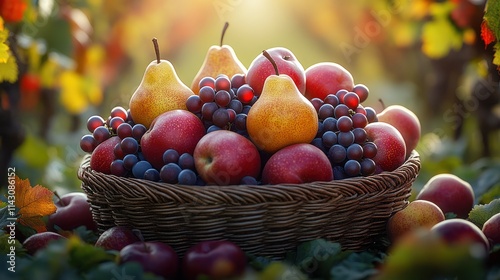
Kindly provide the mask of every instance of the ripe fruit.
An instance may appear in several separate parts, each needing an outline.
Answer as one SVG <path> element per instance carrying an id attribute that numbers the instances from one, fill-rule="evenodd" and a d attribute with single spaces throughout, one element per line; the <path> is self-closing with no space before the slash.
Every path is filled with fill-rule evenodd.
<path id="1" fill-rule="evenodd" d="M 167 279 L 176 279 L 178 273 L 179 259 L 175 251 L 168 245 L 164 243 L 154 241 L 144 242 L 140 241 L 126 246 L 119 252 L 119 263 L 135 262 L 139 263 L 145 272 L 149 272 Z"/>
<path id="2" fill-rule="evenodd" d="M 397 212 L 389 218 L 387 225 L 387 232 L 390 239 L 393 243 L 405 235 L 420 228 L 429 229 L 436 224 L 445 220 L 444 214 L 438 206 L 431 202 L 423 200 L 414 200 L 408 204 L 405 208 Z"/>
<path id="3" fill-rule="evenodd" d="M 167 149 L 175 149 L 179 154 L 186 153 L 192 154 L 196 145 L 206 132 L 202 122 L 197 116 L 186 110 L 173 110 L 162 114 L 153 121 L 149 129 L 143 136 L 140 141 L 142 152 L 146 160 L 150 162 L 152 166 L 159 170 L 164 165 L 163 158 L 163 154 Z"/>
<path id="4" fill-rule="evenodd" d="M 485 235 L 489 241 L 491 246 L 493 247 L 495 245 L 500 244 L 500 213 L 497 213 L 490 218 L 483 224 L 482 231 Z"/>
<path id="5" fill-rule="evenodd" d="M 27 238 L 23 243 L 23 248 L 26 249 L 28 254 L 33 255 L 39 250 L 43 249 L 44 248 L 51 242 L 56 240 L 65 239 L 65 237 L 57 233 L 48 231 L 46 232 L 42 232 L 36 233 Z"/>
<path id="6" fill-rule="evenodd" d="M 430 179 L 423 187 L 417 195 L 416 199 L 427 200 L 432 202 L 439 206 L 444 213 L 452 213 L 456 214 L 458 218 L 467 218 L 474 205 L 474 192 L 470 184 L 453 174 L 438 174 Z"/>
<path id="7" fill-rule="evenodd" d="M 395 127 L 402 135 L 406 145 L 406 158 L 408 158 L 411 153 L 416 147 L 419 141 L 421 133 L 421 126 L 418 117 L 410 110 L 400 105 L 391 105 L 383 110 L 381 113 L 377 114 L 378 120 L 382 122 L 388 123 Z"/>
<path id="8" fill-rule="evenodd" d="M 472 245 L 477 244 L 481 251 L 477 252 L 483 254 L 487 254 L 489 251 L 489 243 L 486 237 L 482 231 L 475 225 L 470 221 L 458 218 L 453 218 L 441 222 L 435 225 L 431 228 L 431 232 L 442 238 L 446 242 L 452 245 L 457 244 L 465 244 Z"/>
<path id="9" fill-rule="evenodd" d="M 333 180 L 333 174 L 332 167 L 328 158 L 320 149 L 310 144 L 301 143 L 288 146 L 280 150 L 271 156 L 265 165 L 262 172 L 262 180 L 263 184 L 272 184 L 295 183 L 299 184 L 317 181 L 329 181 Z"/>
<path id="10" fill-rule="evenodd" d="M 314 98 L 318 98 L 322 100 L 329 94 L 333 93 L 334 94 L 340 90 L 352 91 L 354 87 L 354 83 L 352 75 L 343 67 L 337 63 L 329 62 L 321 62 L 311 66 L 305 70 L 306 80 L 305 96 L 310 100 Z"/>
<path id="11" fill-rule="evenodd" d="M 52 229 L 56 226 L 63 230 L 70 231 L 84 225 L 88 229 L 93 231 L 97 230 L 97 225 L 93 219 L 90 205 L 86 194 L 81 192 L 72 192 L 61 196 L 59 200 L 55 202 L 57 209 L 55 213 L 51 214 L 48 218 L 48 227 Z"/>
<path id="12" fill-rule="evenodd" d="M 101 234 L 95 244 L 95 246 L 103 248 L 106 250 L 114 250 L 119 251 L 123 248 L 128 245 L 142 240 L 139 237 L 139 233 L 128 227 L 122 226 L 115 226 L 108 229 Z"/>
<path id="13" fill-rule="evenodd" d="M 243 274 L 246 266 L 246 257 L 243 251 L 235 244 L 229 241 L 221 240 L 219 241 L 203 241 L 193 246 L 185 253 L 182 264 L 182 270 L 186 280 L 203 279 L 236 279 Z"/>
<path id="14" fill-rule="evenodd" d="M 192 90 L 183 83 L 179 78 L 172 64 L 166 60 L 160 60 L 159 49 L 155 38 L 153 40 L 156 53 L 156 60 L 152 61 L 147 67 L 141 82 L 130 99 L 129 105 L 131 117 L 135 123 L 139 123 L 149 127 L 155 118 L 161 114 L 168 111 L 178 109 L 186 109 L 186 101 L 190 96 L 194 94 Z"/>
<path id="15" fill-rule="evenodd" d="M 261 161 L 259 152 L 253 143 L 243 136 L 231 131 L 225 130 L 218 130 L 205 135 L 197 144 L 193 155 L 196 169 L 201 177 L 207 184 L 226 185 L 235 185 L 240 184 L 241 180 L 246 176 L 250 176 L 255 177 L 259 176 L 261 168 Z"/>
<path id="16" fill-rule="evenodd" d="M 106 174 L 111 174 L 110 168 L 111 164 L 115 158 L 114 151 L 115 146 L 120 143 L 121 139 L 117 136 L 112 136 L 114 137 L 109 138 L 97 146 L 92 153 L 90 161 L 90 166 L 92 170 Z"/>
<path id="17" fill-rule="evenodd" d="M 375 143 L 377 150 L 376 156 L 372 158 L 377 167 L 377 173 L 384 171 L 393 171 L 405 162 L 406 150 L 404 139 L 398 130 L 391 125 L 381 122 L 375 122 L 367 124 L 365 128 L 368 139 Z"/>
<path id="18" fill-rule="evenodd" d="M 306 88 L 306 78 L 303 67 L 290 50 L 282 47 L 277 47 L 266 50 L 273 59 L 280 70 L 280 74 L 284 74 L 290 77 L 300 93 L 304 95 Z M 275 73 L 273 66 L 261 52 L 251 63 L 247 71 L 246 81 L 254 90 L 256 96 L 260 96 L 263 90 L 266 79 Z"/>
<path id="19" fill-rule="evenodd" d="M 266 80 L 261 94 L 248 113 L 246 127 L 249 135 L 251 139 L 258 148 L 269 153 L 273 153 L 286 146 L 298 143 L 310 143 L 314 138 L 318 129 L 318 117 L 314 106 L 299 92 L 292 79 L 286 75 L 280 75 L 276 63 L 272 60 L 271 56 L 264 51 L 265 55 L 269 58 L 268 64 L 274 66 L 276 75 L 270 75 Z"/>

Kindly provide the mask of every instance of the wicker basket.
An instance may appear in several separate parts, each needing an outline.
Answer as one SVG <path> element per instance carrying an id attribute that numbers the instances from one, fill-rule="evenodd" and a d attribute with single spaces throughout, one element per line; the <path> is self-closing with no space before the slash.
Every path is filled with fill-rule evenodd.
<path id="1" fill-rule="evenodd" d="M 419 154 L 415 150 L 404 164 L 394 171 L 366 177 L 361 177 L 328 182 L 320 182 L 305 184 L 250 186 L 243 185 L 231 186 L 189 186 L 168 184 L 102 174 L 91 170 L 89 166 L 90 156 L 85 157 L 78 173 L 84 191 L 88 196 L 94 217 L 101 232 L 116 225 L 123 225 L 140 229 L 145 239 L 162 241 L 170 245 L 181 255 L 192 245 L 202 240 L 219 239 L 230 240 L 236 243 L 246 252 L 261 256 L 279 258 L 302 242 L 318 238 L 322 238 L 341 243 L 344 249 L 361 250 L 385 233 L 386 220 L 394 213 L 407 205 L 412 185 L 420 169 Z"/>

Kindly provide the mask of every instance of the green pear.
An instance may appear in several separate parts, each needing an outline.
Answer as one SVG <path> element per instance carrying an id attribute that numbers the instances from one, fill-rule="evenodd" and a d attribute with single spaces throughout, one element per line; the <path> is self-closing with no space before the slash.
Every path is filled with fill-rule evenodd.
<path id="1" fill-rule="evenodd" d="M 149 128 L 150 125 L 155 118 L 161 114 L 168 111 L 178 109 L 182 109 L 186 110 L 186 102 L 189 97 L 195 93 L 180 80 L 172 64 L 166 60 L 160 60 L 159 50 L 156 38 L 153 41 L 155 48 L 156 56 L 156 60 L 152 61 L 147 67 L 145 71 L 141 82 L 130 99 L 129 107 L 131 116 L 134 122 L 142 124 Z"/>
<path id="2" fill-rule="evenodd" d="M 219 46 L 215 45 L 209 48 L 204 61 L 200 69 L 193 80 L 191 87 L 192 91 L 198 94 L 200 80 L 205 77 L 209 77 L 216 78 L 220 74 L 225 74 L 230 78 L 236 74 L 246 74 L 247 70 L 246 68 L 237 57 L 233 48 L 228 45 L 223 45 L 223 40 L 225 32 L 229 24 L 226 22 L 223 29 Z"/>

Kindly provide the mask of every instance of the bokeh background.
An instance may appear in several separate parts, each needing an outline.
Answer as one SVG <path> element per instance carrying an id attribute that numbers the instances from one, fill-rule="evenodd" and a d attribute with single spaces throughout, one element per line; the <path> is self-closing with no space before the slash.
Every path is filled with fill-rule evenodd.
<path id="1" fill-rule="evenodd" d="M 371 95 L 364 105 L 373 107 L 379 112 L 383 109 L 382 100 L 385 105 L 400 104 L 414 111 L 420 119 L 423 131 L 418 150 L 422 158 L 422 171 L 416 184 L 417 189 L 433 174 L 449 172 L 473 182 L 487 181 L 482 192 L 487 200 L 500 195 L 500 175 L 492 169 L 498 168 L 500 151 L 499 132 L 500 125 L 498 75 L 491 48 L 484 45 L 480 32 L 486 1 L 452 0 L 358 0 L 352 1 L 330 0 L 307 1 L 301 0 L 185 0 L 0 0 L 0 10 L 3 20 L 0 30 L 11 35 L 0 37 L 10 48 L 12 56 L 0 66 L 2 122 L 1 129 L 2 167 L 14 166 L 19 176 L 63 193 L 81 188 L 76 173 L 84 153 L 79 149 L 79 140 L 86 132 L 85 122 L 90 115 L 108 116 L 114 106 L 128 107 L 128 101 L 141 80 L 146 66 L 155 58 L 151 38 L 158 38 L 162 58 L 172 62 L 181 80 L 189 85 L 200 67 L 209 47 L 218 44 L 224 22 L 230 22 L 223 42 L 232 46 L 241 62 L 247 67 L 262 50 L 279 46 L 290 49 L 305 68 L 322 61 L 337 62 L 352 73 L 355 83 L 367 84 Z M 485 134 L 489 144 L 485 145 L 481 132 Z"/>

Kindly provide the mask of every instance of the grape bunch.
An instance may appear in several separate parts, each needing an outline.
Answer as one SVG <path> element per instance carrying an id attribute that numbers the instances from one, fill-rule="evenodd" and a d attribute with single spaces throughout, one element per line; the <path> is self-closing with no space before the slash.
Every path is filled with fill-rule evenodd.
<path id="1" fill-rule="evenodd" d="M 247 137 L 246 126 L 246 120 L 248 112 L 257 99 L 252 88 L 245 82 L 245 76 L 242 74 L 236 74 L 230 78 L 226 75 L 220 74 L 215 78 L 209 77 L 205 77 L 200 80 L 200 89 L 197 95 L 190 96 L 186 102 L 186 106 L 189 111 L 197 115 L 203 122 L 208 133 L 219 129 L 231 130 L 241 134 Z"/>
<path id="2" fill-rule="evenodd" d="M 328 95 L 322 100 L 319 98 L 310 99 L 318 114 L 319 122 L 317 135 L 312 144 L 324 151 L 328 157 L 332 165 L 335 179 L 340 179 L 359 176 L 368 176 L 375 173 L 376 166 L 373 160 L 377 152 L 377 146 L 367 138 L 367 134 L 364 128 L 369 123 L 377 121 L 376 111 L 370 107 L 364 107 L 361 103 L 367 99 L 370 90 L 363 84 L 357 84 L 351 92 L 344 89 Z"/>

